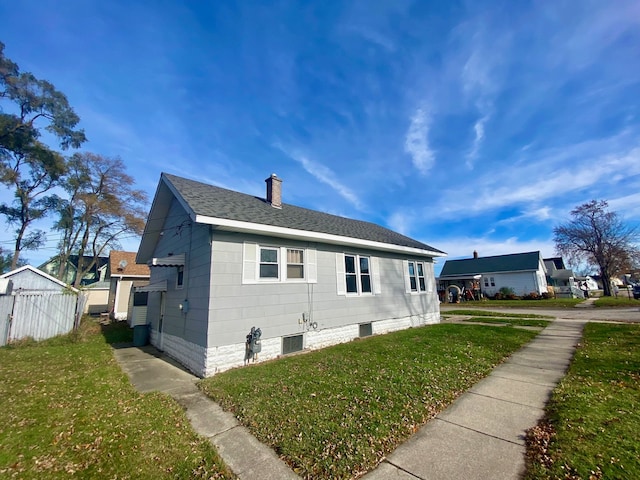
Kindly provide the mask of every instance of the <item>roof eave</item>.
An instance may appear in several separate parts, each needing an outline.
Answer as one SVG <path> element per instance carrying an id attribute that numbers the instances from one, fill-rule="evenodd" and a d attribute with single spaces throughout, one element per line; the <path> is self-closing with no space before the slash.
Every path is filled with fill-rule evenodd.
<path id="1" fill-rule="evenodd" d="M 214 226 L 222 230 L 253 234 L 274 236 L 296 240 L 316 242 L 355 247 L 368 248 L 381 251 L 418 255 L 432 257 L 441 257 L 446 256 L 446 253 L 412 247 L 360 239 L 331 234 L 253 223 L 219 218 L 200 215 L 195 215 L 195 222 Z"/>

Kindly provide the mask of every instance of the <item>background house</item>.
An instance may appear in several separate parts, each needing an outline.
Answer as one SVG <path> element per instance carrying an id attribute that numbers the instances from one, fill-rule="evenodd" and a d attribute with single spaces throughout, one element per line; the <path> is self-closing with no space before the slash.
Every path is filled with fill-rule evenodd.
<path id="1" fill-rule="evenodd" d="M 316 348 L 350 340 L 356 337 L 438 322 L 439 310 L 433 271 L 433 258 L 445 254 L 435 248 L 377 225 L 327 214 L 282 203 L 281 180 L 274 175 L 268 178 L 266 198 L 260 198 L 162 173 L 136 260 L 151 267 L 150 284 L 135 290 L 148 293 L 147 317 L 151 330 L 151 342 L 203 377 L 244 363 L 245 340 L 253 326 L 262 331 L 260 359 L 266 359 L 299 350 Z"/>
<path id="2" fill-rule="evenodd" d="M 69 333 L 73 328 L 76 317 L 78 298 L 78 291 L 57 279 L 31 266 L 27 265 L 0 276 L 0 346 L 10 342 L 29 337 L 39 341 L 58 335 Z"/>
<path id="3" fill-rule="evenodd" d="M 81 286 L 87 286 L 97 282 L 105 280 L 107 262 L 109 257 L 101 256 L 93 267 L 86 272 L 81 280 Z M 66 263 L 64 274 L 60 280 L 69 285 L 73 285 L 76 279 L 79 255 L 70 255 Z M 60 265 L 60 256 L 54 256 L 37 268 L 53 277 L 57 278 Z M 85 266 L 90 264 L 93 260 L 93 256 L 84 256 L 83 262 Z"/>
<path id="4" fill-rule="evenodd" d="M 133 288 L 148 284 L 150 275 L 149 267 L 145 264 L 138 264 L 135 262 L 136 256 L 136 252 L 115 251 L 111 250 L 109 257 L 109 261 L 107 265 L 107 277 L 110 283 L 108 302 L 109 307 L 109 311 L 113 317 L 118 320 L 125 320 L 129 318 L 130 304 L 130 297 L 132 294 Z"/>
<path id="5" fill-rule="evenodd" d="M 474 280 L 478 282 L 483 296 L 492 297 L 503 288 L 509 288 L 518 296 L 523 296 L 535 292 L 539 294 L 547 293 L 546 268 L 539 251 L 533 252 L 521 253 L 484 257 L 479 257 L 476 251 L 471 259 L 447 260 L 438 279 L 440 291 L 448 293 L 452 290 L 463 291 L 470 288 Z"/>

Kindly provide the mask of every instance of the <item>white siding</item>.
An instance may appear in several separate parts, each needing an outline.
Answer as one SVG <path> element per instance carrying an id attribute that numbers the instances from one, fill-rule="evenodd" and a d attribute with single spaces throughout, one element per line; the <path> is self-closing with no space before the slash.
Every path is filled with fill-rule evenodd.
<path id="1" fill-rule="evenodd" d="M 538 271 L 530 271 L 526 272 L 506 273 L 484 274 L 482 282 L 484 282 L 484 278 L 489 278 L 493 277 L 495 281 L 495 286 L 493 287 L 489 283 L 489 287 L 485 287 L 484 283 L 481 284 L 483 293 L 487 296 L 493 296 L 504 287 L 511 288 L 517 296 L 522 296 L 534 292 L 542 293 L 547 291 L 546 282 L 543 275 L 541 280 Z"/>

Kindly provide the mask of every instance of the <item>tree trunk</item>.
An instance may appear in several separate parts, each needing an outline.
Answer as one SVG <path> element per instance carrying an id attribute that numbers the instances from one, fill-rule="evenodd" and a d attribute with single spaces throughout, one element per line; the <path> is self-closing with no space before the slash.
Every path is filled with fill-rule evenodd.
<path id="1" fill-rule="evenodd" d="M 608 297 L 612 296 L 611 291 L 611 279 L 609 275 L 603 273 L 601 277 L 602 278 L 603 288 L 603 296 L 607 296 Z"/>
<path id="2" fill-rule="evenodd" d="M 23 239 L 26 228 L 26 224 L 23 223 L 18 231 L 15 244 L 14 252 L 11 265 L 11 270 L 15 270 L 17 266 L 18 261 L 21 250 L 22 239 Z"/>

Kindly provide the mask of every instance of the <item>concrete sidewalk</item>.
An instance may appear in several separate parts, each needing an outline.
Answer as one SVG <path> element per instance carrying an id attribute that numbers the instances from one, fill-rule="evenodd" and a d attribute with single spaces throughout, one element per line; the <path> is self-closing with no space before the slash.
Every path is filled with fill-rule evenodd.
<path id="1" fill-rule="evenodd" d="M 577 344 L 581 338 L 584 322 L 555 320 L 532 341 L 499 366 L 486 378 L 477 384 L 386 458 L 376 469 L 363 477 L 367 480 L 390 479 L 422 479 L 426 480 L 463 479 L 519 479 L 525 470 L 525 431 L 535 425 L 544 414 L 544 408 L 552 390 L 564 375 L 571 361 Z"/>
<path id="2" fill-rule="evenodd" d="M 209 439 L 229 468 L 241 479 L 262 479 L 266 480 L 295 479 L 299 478 L 273 451 L 253 437 L 245 427 L 241 426 L 233 415 L 223 411 L 219 405 L 212 401 L 197 388 L 196 383 L 199 379 L 185 370 L 177 363 L 151 346 L 135 347 L 129 345 L 114 346 L 114 354 L 123 371 L 127 373 L 136 389 L 141 392 L 158 391 L 169 394 L 186 410 L 186 414 L 197 433 Z"/>
<path id="3" fill-rule="evenodd" d="M 544 407 L 552 390 L 563 376 L 572 358 L 585 322 L 555 320 L 532 341 L 499 366 L 486 378 L 474 386 L 391 454 L 373 471 L 363 477 L 368 480 L 391 479 L 518 479 L 524 470 L 525 431 L 536 425 L 544 413 Z M 299 478 L 272 450 L 259 442 L 230 414 L 224 411 L 196 388 L 198 378 L 187 372 L 174 361 L 151 346 L 141 347 L 123 346 L 114 349 L 115 358 L 140 392 L 161 391 L 173 396 L 183 407 L 196 432 L 208 438 L 225 462 L 240 479 L 292 479 Z"/>

